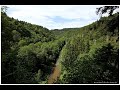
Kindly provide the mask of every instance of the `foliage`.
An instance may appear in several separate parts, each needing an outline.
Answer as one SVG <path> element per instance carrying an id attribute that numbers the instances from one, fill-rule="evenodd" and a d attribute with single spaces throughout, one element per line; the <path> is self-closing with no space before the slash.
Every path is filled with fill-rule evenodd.
<path id="1" fill-rule="evenodd" d="M 97 8 L 96 14 L 103 14 L 107 12 L 108 12 L 110 16 L 112 15 L 114 10 L 120 7 L 118 6 L 105 6 Z"/>
<path id="2" fill-rule="evenodd" d="M 45 83 L 46 85 L 49 76 L 52 72 L 54 66 L 55 67 L 57 60 L 59 60 L 59 62 L 61 69 L 61 74 L 57 82 L 54 83 L 68 83 L 68 84 L 72 83 L 76 84 L 77 83 L 84 83 L 107 82 L 114 82 L 118 83 L 118 79 L 119 54 L 119 13 L 114 14 L 111 16 L 105 17 L 101 17 L 100 20 L 99 20 L 88 25 L 80 28 L 66 28 L 59 30 L 51 30 L 51 31 L 44 27 L 32 24 L 22 21 L 17 20 L 13 18 L 8 17 L 5 12 L 1 12 L 1 27 L 2 45 L 1 43 L 2 49 L 2 54 L 1 52 L 2 58 L 1 79 L 3 84 L 4 83 L 8 84 L 11 83 L 17 83 L 21 84 L 22 83 L 26 84 L 31 83 L 41 83 L 39 84 Z"/>
<path id="3" fill-rule="evenodd" d="M 74 84 L 81 83 L 81 84 L 86 83 L 95 83 L 99 82 L 102 83 L 113 82 L 118 83 L 119 77 L 118 79 L 119 74 L 118 67 L 119 57 L 118 53 L 119 53 L 118 33 L 117 32 L 115 35 L 115 29 L 118 32 L 118 18 L 119 14 L 117 13 L 112 16 L 102 18 L 98 21 L 91 24 L 75 31 L 74 30 L 68 31 L 69 33 L 69 35 L 67 35 L 67 31 L 68 30 L 64 31 L 66 33 L 65 35 L 69 38 L 66 44 L 65 48 L 63 48 L 63 51 L 61 57 L 60 56 L 62 70 L 61 71 L 61 75 L 57 83 L 70 83 Z M 108 23 L 112 23 L 110 27 Z M 72 37 L 71 38 L 69 37 L 70 33 Z M 102 20 L 102 24 L 101 22 Z"/>

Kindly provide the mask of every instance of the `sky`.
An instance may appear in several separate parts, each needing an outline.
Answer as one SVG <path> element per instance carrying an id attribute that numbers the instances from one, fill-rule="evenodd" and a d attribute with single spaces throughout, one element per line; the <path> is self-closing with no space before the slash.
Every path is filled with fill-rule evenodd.
<path id="1" fill-rule="evenodd" d="M 81 27 L 89 24 L 99 19 L 101 17 L 98 15 L 96 15 L 96 8 L 101 7 L 101 5 L 6 5 L 9 7 L 7 11 L 7 15 L 16 19 L 28 22 L 33 24 L 40 25 L 49 29 L 55 29 L 70 28 Z"/>

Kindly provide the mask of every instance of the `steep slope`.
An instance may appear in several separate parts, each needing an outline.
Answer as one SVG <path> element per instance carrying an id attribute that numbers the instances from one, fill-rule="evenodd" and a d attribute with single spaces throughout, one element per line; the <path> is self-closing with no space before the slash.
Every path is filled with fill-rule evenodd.
<path id="1" fill-rule="evenodd" d="M 119 79 L 119 67 L 118 69 L 119 63 L 119 13 L 117 13 L 112 16 L 106 17 L 102 17 L 100 20 L 93 23 L 84 27 L 73 30 L 75 29 L 68 30 L 70 29 L 62 30 L 62 35 L 60 30 L 54 31 L 52 32 L 57 33 L 57 34 L 56 38 L 63 37 L 64 37 L 67 43 L 63 51 L 60 60 L 61 58 L 61 74 L 59 79 L 57 83 L 71 83 L 75 84 L 80 83 L 118 83 Z M 59 33 L 60 31 L 60 35 Z"/>
<path id="2" fill-rule="evenodd" d="M 46 81 L 47 77 L 50 73 L 52 69 L 52 68 L 55 64 L 58 57 L 59 53 L 61 49 L 64 44 L 64 40 L 62 39 L 55 40 L 54 38 L 54 34 L 51 33 L 48 29 L 44 28 L 41 26 L 35 25 L 22 21 L 17 20 L 13 18 L 8 17 L 6 14 L 7 13 L 1 13 L 1 24 L 2 48 L 2 70 L 2 83 L 38 83 L 44 81 Z"/>

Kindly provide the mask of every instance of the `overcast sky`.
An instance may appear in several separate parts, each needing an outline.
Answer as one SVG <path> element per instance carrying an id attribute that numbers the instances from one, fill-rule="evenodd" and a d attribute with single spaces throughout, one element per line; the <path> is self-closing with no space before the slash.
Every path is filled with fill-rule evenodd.
<path id="1" fill-rule="evenodd" d="M 66 28 L 81 27 L 89 24 L 99 19 L 99 17 L 100 16 L 96 15 L 96 8 L 100 7 L 100 4 L 99 6 L 97 5 L 6 5 L 9 7 L 7 11 L 7 15 L 16 19 L 28 22 L 34 24 L 40 25 L 49 29 L 59 29 Z"/>

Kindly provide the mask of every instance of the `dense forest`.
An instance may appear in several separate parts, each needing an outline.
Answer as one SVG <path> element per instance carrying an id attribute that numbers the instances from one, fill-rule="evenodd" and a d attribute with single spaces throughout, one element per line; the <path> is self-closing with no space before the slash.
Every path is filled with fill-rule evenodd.
<path id="1" fill-rule="evenodd" d="M 111 12 L 109 16 L 103 17 L 89 25 L 79 28 L 66 28 L 62 29 L 48 30 L 47 28 L 37 25 L 36 25 L 15 19 L 10 17 L 2 10 L 1 13 L 1 41 L 2 39 L 1 46 L 1 54 L 2 58 L 1 63 L 1 83 L 4 84 L 46 84 L 50 83 L 59 84 L 78 84 L 101 83 L 119 83 L 119 13 L 111 14 Z M 58 65 L 59 65 L 60 71 L 59 70 L 60 73 L 56 81 L 52 82 L 49 82 L 49 78 L 54 71 L 54 68 Z"/>

